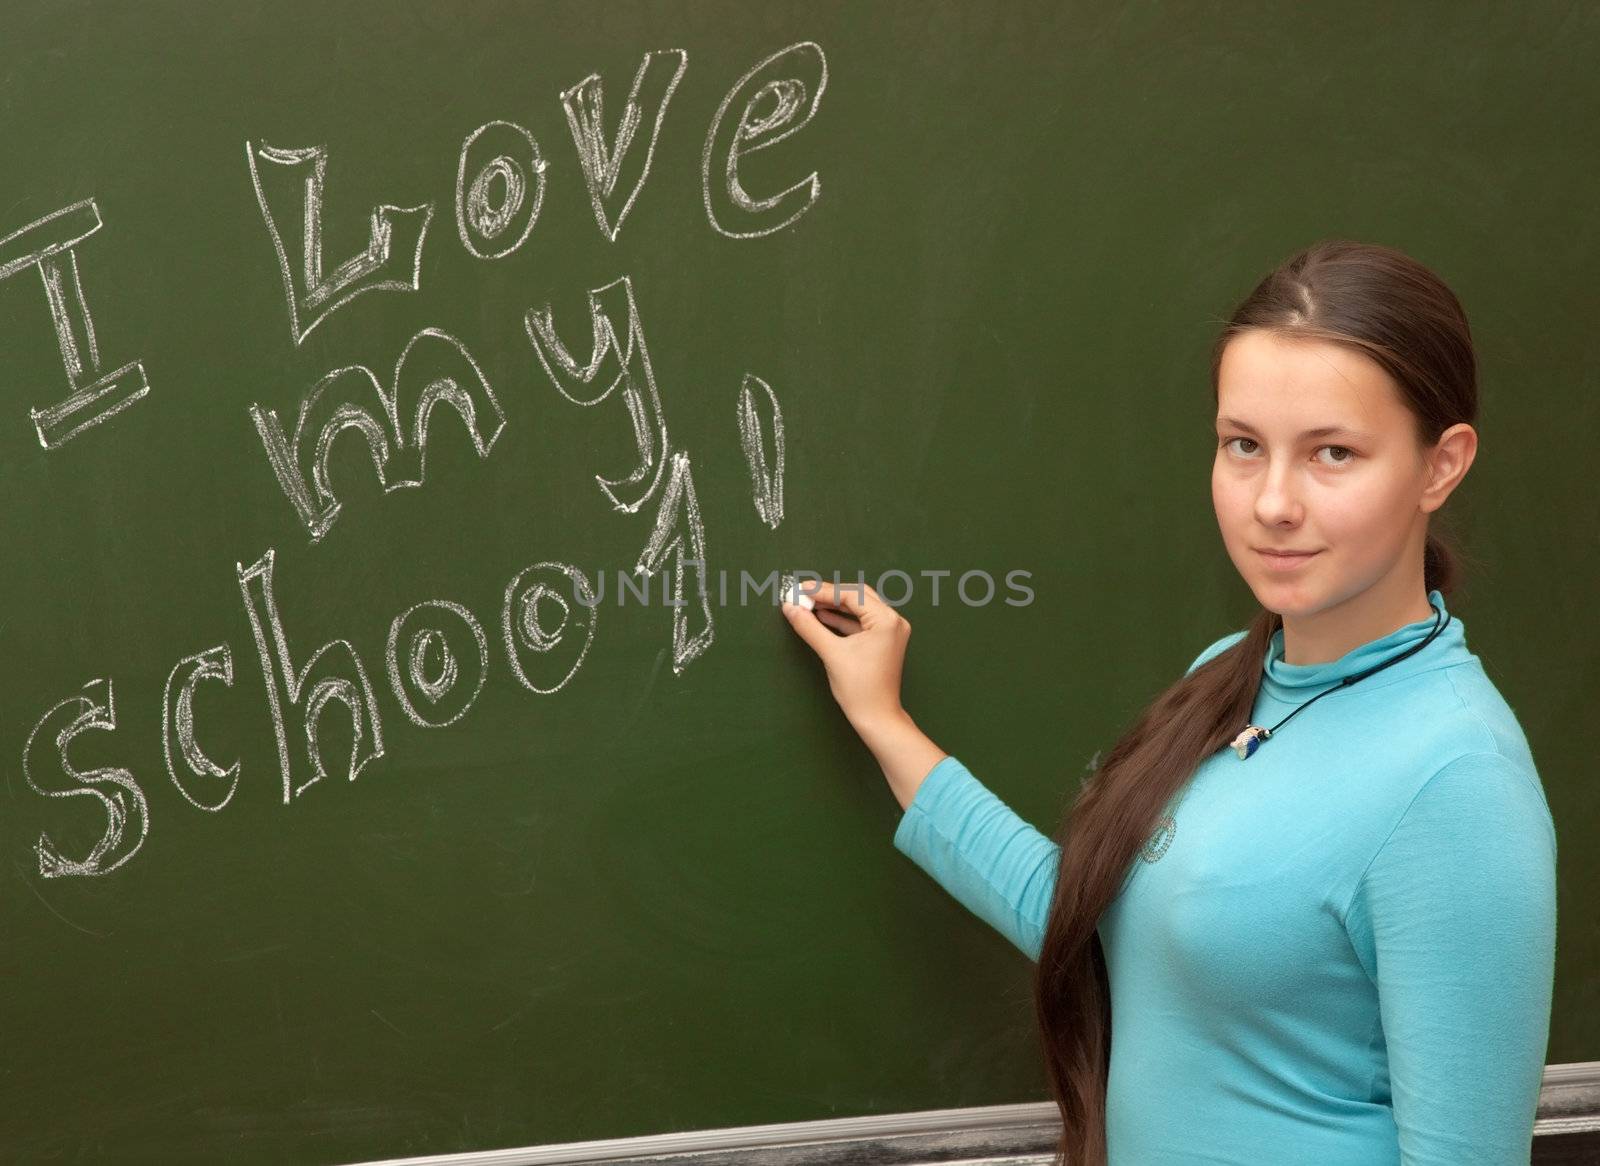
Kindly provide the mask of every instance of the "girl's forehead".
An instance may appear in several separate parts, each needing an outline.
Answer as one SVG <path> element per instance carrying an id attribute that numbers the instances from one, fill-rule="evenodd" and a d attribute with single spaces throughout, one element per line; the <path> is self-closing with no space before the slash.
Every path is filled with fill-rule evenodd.
<path id="1" fill-rule="evenodd" d="M 1405 409 L 1391 376 L 1372 359 L 1343 345 L 1316 339 L 1286 339 L 1267 332 L 1251 331 L 1234 338 L 1224 349 L 1218 377 L 1218 416 L 1231 416 L 1253 424 L 1305 420 L 1307 427 L 1342 424 L 1360 428 L 1388 425 Z"/>

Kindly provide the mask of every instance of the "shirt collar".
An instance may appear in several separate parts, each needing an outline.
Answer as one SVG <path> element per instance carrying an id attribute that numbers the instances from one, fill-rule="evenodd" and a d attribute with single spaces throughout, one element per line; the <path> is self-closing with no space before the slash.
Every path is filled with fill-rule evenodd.
<path id="1" fill-rule="evenodd" d="M 1440 625 L 1439 633 L 1425 647 L 1372 675 L 1370 684 L 1389 683 L 1406 676 L 1471 659 L 1461 621 L 1450 614 L 1440 591 L 1434 588 L 1427 597 L 1438 611 L 1357 647 L 1334 661 L 1302 665 L 1288 664 L 1284 659 L 1284 634 L 1281 626 L 1271 638 L 1263 662 L 1262 690 L 1276 699 L 1296 704 L 1338 684 L 1344 679 L 1392 660 L 1421 643 Z"/>

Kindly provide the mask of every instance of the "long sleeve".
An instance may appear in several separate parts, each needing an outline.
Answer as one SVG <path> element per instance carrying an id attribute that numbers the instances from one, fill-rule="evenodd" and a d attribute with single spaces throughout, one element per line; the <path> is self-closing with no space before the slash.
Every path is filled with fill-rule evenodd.
<path id="1" fill-rule="evenodd" d="M 1554 825 L 1536 775 L 1497 753 L 1473 753 L 1447 764 L 1419 791 L 1364 873 L 1346 915 L 1346 929 L 1375 979 L 1402 1162 L 1409 1166 L 1528 1163 L 1546 1049 L 1552 995 L 1556 920 Z"/>
<path id="2" fill-rule="evenodd" d="M 1031 959 L 1038 960 L 1060 858 L 1059 847 L 1019 817 L 953 757 L 945 757 L 928 773 L 901 819 L 894 836 L 894 847 L 911 859 L 964 906 L 1000 932 Z"/>
<path id="3" fill-rule="evenodd" d="M 1059 867 L 1060 847 L 1018 816 L 979 781 L 955 757 L 946 757 L 929 772 L 899 823 L 893 843 L 963 905 L 999 931 L 1031 959 L 1038 960 Z M 1243 638 L 1246 633 L 1238 630 L 1210 644 L 1189 667 L 1190 672 Z"/>

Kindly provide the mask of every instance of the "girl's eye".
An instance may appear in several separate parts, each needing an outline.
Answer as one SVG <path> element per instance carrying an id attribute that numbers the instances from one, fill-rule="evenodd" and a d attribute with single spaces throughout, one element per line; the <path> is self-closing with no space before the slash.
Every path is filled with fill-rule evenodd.
<path id="1" fill-rule="evenodd" d="M 1318 452 L 1325 450 L 1335 451 L 1345 456 L 1338 457 L 1324 463 L 1331 466 L 1341 466 L 1349 464 L 1356 456 L 1355 452 L 1347 447 L 1332 445 L 1320 446 Z M 1244 442 L 1253 447 L 1258 444 L 1248 437 L 1224 438 L 1221 444 L 1225 449 L 1234 442 Z M 1249 456 L 1247 451 L 1244 456 Z"/>

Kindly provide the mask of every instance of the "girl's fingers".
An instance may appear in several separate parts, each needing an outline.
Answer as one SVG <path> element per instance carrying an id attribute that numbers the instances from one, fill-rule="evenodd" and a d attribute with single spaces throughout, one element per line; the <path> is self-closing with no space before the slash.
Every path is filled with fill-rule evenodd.
<path id="1" fill-rule="evenodd" d="M 824 662 L 830 661 L 835 642 L 839 637 L 822 625 L 817 617 L 821 615 L 821 608 L 809 611 L 797 604 L 785 604 L 780 609 L 793 628 Z"/>
<path id="2" fill-rule="evenodd" d="M 861 624 L 855 619 L 827 607 L 819 606 L 814 609 L 813 613 L 819 621 L 843 635 L 857 634 L 863 630 Z"/>
<path id="3" fill-rule="evenodd" d="M 866 613 L 871 606 L 881 602 L 876 592 L 864 583 L 847 583 L 835 584 L 825 581 L 803 580 L 800 589 L 816 602 L 845 610 L 858 617 Z"/>

